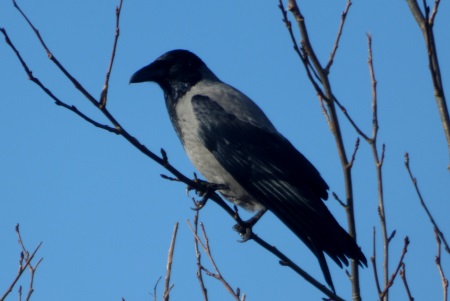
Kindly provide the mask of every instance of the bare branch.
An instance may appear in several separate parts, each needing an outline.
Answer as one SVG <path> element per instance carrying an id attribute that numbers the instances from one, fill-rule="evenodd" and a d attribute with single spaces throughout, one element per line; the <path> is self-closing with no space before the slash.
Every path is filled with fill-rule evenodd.
<path id="1" fill-rule="evenodd" d="M 166 274 L 165 279 L 165 283 L 163 295 L 163 300 L 165 301 L 169 301 L 170 292 L 174 285 L 170 285 L 170 281 L 172 266 L 174 250 L 175 246 L 176 238 L 178 227 L 178 222 L 176 222 L 173 233 L 171 243 L 169 249 L 167 263 Z"/>
<path id="2" fill-rule="evenodd" d="M 356 140 L 354 150 L 349 163 L 349 166 L 352 167 L 354 163 L 356 156 L 356 154 L 359 148 L 360 141 L 359 136 Z"/>
<path id="3" fill-rule="evenodd" d="M 399 262 L 395 271 L 392 275 L 383 291 L 380 296 L 380 299 L 383 299 L 386 295 L 388 293 L 389 289 L 393 284 L 396 277 L 402 266 L 404 258 L 407 252 L 407 248 L 409 244 L 409 238 L 405 236 L 404 245 L 401 256 Z"/>
<path id="4" fill-rule="evenodd" d="M 32 72 L 27 65 L 22 57 L 19 52 L 14 45 L 7 34 L 5 28 L 0 28 L 0 30 L 3 34 L 6 42 L 11 48 L 19 60 L 29 79 L 41 88 L 48 96 L 54 100 L 56 105 L 63 107 L 71 111 L 89 123 L 97 127 L 108 131 L 116 134 L 120 133 L 115 128 L 99 123 L 78 110 L 75 106 L 67 104 L 54 95 L 38 78 L 34 77 Z"/>
<path id="5" fill-rule="evenodd" d="M 429 22 L 432 27 L 434 24 L 434 20 L 437 14 L 440 2 L 440 0 L 435 0 L 435 4 L 432 11 L 430 16 L 429 18 Z"/>
<path id="6" fill-rule="evenodd" d="M 318 93 L 320 99 L 326 98 L 325 94 L 324 94 L 316 80 L 320 80 L 318 75 L 312 66 L 308 59 L 308 55 L 304 50 L 303 46 L 299 47 L 294 35 L 291 22 L 287 19 L 287 12 L 284 7 L 282 0 L 279 0 L 279 7 L 283 16 L 283 21 L 285 24 L 289 34 L 294 46 L 294 50 L 297 54 L 302 62 L 307 73 L 309 79 Z"/>
<path id="7" fill-rule="evenodd" d="M 160 276 L 156 282 L 153 288 L 153 297 L 154 301 L 157 301 L 157 287 L 159 283 L 162 278 L 162 276 Z"/>
<path id="8" fill-rule="evenodd" d="M 446 252 L 450 254 L 450 248 L 444 236 L 433 217 L 426 204 L 419 189 L 417 179 L 414 177 L 410 168 L 409 161 L 409 154 L 405 151 L 404 158 L 405 156 L 405 161 L 404 163 L 417 194 L 419 198 L 421 204 L 425 211 L 433 226 L 436 230 L 440 238 L 444 244 Z"/>
<path id="9" fill-rule="evenodd" d="M 219 270 L 212 255 L 212 252 L 209 244 L 209 240 L 207 236 L 205 228 L 202 222 L 200 225 L 205 243 L 205 247 L 206 247 L 205 251 L 208 256 L 209 259 L 214 268 L 219 279 L 225 287 L 229 293 L 237 297 L 235 298 L 239 301 L 239 296 L 231 287 L 228 282 L 224 279 Z"/>
<path id="10" fill-rule="evenodd" d="M 188 224 L 197 242 L 196 247 L 196 253 L 198 250 L 198 243 L 202 246 L 202 248 L 207 255 L 209 260 L 212 265 L 215 272 L 212 272 L 205 268 L 199 261 L 199 255 L 197 255 L 198 263 L 198 273 L 204 271 L 207 275 L 212 277 L 220 281 L 225 288 L 233 297 L 236 301 L 240 301 L 240 295 L 239 297 L 240 290 L 234 291 L 231 286 L 224 278 L 220 272 L 215 262 L 209 243 L 209 240 L 204 226 L 201 222 L 200 225 L 203 236 L 203 242 L 196 231 L 198 229 L 194 221 L 194 229 L 188 220 Z M 204 286 L 203 280 L 200 276 L 199 279 L 203 293 L 204 299 L 207 300 L 206 294 L 206 290 Z"/>
<path id="11" fill-rule="evenodd" d="M 350 115 L 345 107 L 333 96 L 334 103 L 336 104 L 341 111 L 352 126 L 359 135 L 365 140 L 369 142 L 370 142 L 371 138 L 366 134 L 362 131 Z"/>
<path id="12" fill-rule="evenodd" d="M 309 38 L 305 19 L 300 10 L 296 0 L 288 0 L 288 5 L 287 10 L 291 13 L 295 20 L 302 39 L 301 40 L 302 49 L 300 57 L 308 77 L 311 83 L 315 88 L 320 100 L 325 102 L 326 110 L 322 109 L 326 114 L 330 129 L 334 137 L 344 176 L 346 195 L 346 209 L 348 228 L 349 233 L 356 241 L 356 227 L 353 202 L 353 188 L 351 170 L 345 148 L 340 125 L 335 106 L 335 102 L 339 105 L 336 98 L 333 94 L 328 75 L 328 67 L 323 68 L 314 50 Z M 357 301 L 361 300 L 359 281 L 359 267 L 357 263 L 352 260 L 351 265 L 353 299 Z M 334 57 L 340 37 L 340 28 L 338 33 L 337 41 L 335 45 L 336 50 L 332 50 L 331 61 Z M 280 0 L 280 8 L 283 14 L 283 20 L 287 25 L 287 19 L 285 11 Z M 292 39 L 291 26 L 287 26 Z M 346 11 L 351 6 L 347 3 Z M 352 125 L 357 128 L 353 121 Z M 344 106 L 340 106 L 342 111 Z M 347 113 L 347 118 L 351 119 Z M 327 64 L 331 67 L 331 63 Z M 344 26 L 342 21 L 341 26 Z"/>
<path id="13" fill-rule="evenodd" d="M 378 116 L 377 93 L 377 81 L 375 75 L 374 67 L 373 62 L 372 39 L 371 35 L 367 33 L 368 47 L 368 59 L 369 71 L 371 80 L 372 94 L 372 129 L 373 127 L 372 136 L 372 140 L 376 140 L 377 138 L 378 131 L 379 127 L 378 122 Z"/>
<path id="14" fill-rule="evenodd" d="M 39 32 L 26 15 L 17 4 L 15 0 L 13 0 L 14 7 L 18 10 L 23 17 L 34 32 L 40 42 L 42 46 L 45 50 L 49 59 L 60 69 L 63 73 L 75 86 L 87 99 L 91 101 L 91 103 L 97 106 L 99 104 L 92 95 L 87 92 L 84 88 L 60 63 L 49 49 L 43 39 Z"/>
<path id="15" fill-rule="evenodd" d="M 395 236 L 396 232 L 396 230 L 395 230 L 393 231 L 392 231 L 390 235 L 389 235 L 387 239 L 389 243 Z"/>
<path id="16" fill-rule="evenodd" d="M 26 299 L 28 301 L 30 298 L 34 290 L 33 286 L 34 280 L 34 276 L 37 268 L 43 259 L 44 258 L 40 258 L 37 263 L 33 267 L 31 263 L 42 244 L 41 241 L 31 254 L 29 252 L 26 248 L 21 237 L 19 226 L 17 223 L 16 228 L 16 233 L 18 237 L 18 242 L 22 250 L 21 253 L 19 263 L 19 268 L 18 272 L 16 276 L 10 285 L 5 292 L 0 298 L 0 301 L 4 301 L 9 294 L 13 289 L 16 284 L 21 277 L 23 273 L 28 267 L 30 270 L 30 281 L 29 290 Z M 19 295 L 21 298 L 22 292 L 22 288 L 20 285 L 19 290 Z"/>
<path id="17" fill-rule="evenodd" d="M 335 200 L 343 207 L 344 207 L 345 209 L 346 205 L 338 196 L 335 192 L 332 192 L 332 195 Z"/>
<path id="18" fill-rule="evenodd" d="M 380 156 L 377 145 L 379 125 L 378 122 L 378 110 L 377 87 L 377 81 L 375 75 L 373 60 L 372 39 L 371 35 L 367 34 L 368 52 L 368 65 L 371 82 L 372 98 L 372 136 L 366 140 L 369 144 L 371 148 L 376 170 L 377 182 L 378 206 L 378 212 L 380 219 L 381 231 L 383 242 L 383 272 L 384 286 L 387 288 L 389 276 L 389 246 L 391 239 L 395 236 L 395 231 L 392 232 L 390 236 L 388 236 L 387 223 L 384 199 L 383 178 L 382 169 L 385 153 L 385 144 L 382 145 L 381 154 Z M 380 299 L 388 300 L 388 291 Z"/>
<path id="19" fill-rule="evenodd" d="M 57 103 L 57 104 L 69 109 L 87 121 L 98 127 L 120 135 L 126 139 L 130 143 L 144 154 L 167 170 L 175 176 L 175 178 L 166 177 L 164 178 L 171 179 L 185 183 L 191 188 L 201 190 L 205 188 L 205 183 L 207 182 L 201 181 L 191 180 L 180 172 L 168 162 L 167 155 L 162 151 L 162 157 L 158 156 L 143 145 L 134 137 L 125 130 L 109 112 L 105 107 L 101 107 L 99 101 L 89 98 L 92 96 L 82 93 L 113 123 L 114 128 L 103 126 L 88 118 L 74 107 L 61 103 Z M 244 223 L 235 214 L 233 210 L 215 193 L 207 196 L 215 202 L 239 223 Z M 83 92 L 85 90 L 61 65 L 57 60 L 51 60 L 58 65 L 65 76 L 75 84 L 76 88 Z M 1 28 L 1 30 L 7 39 L 7 41 L 21 62 L 27 74 L 31 74 L 27 66 L 7 36 L 5 30 Z M 35 32 L 47 52 L 50 53 L 42 38 L 36 28 L 31 23 L 22 11 L 20 10 L 21 13 Z M 40 88 L 54 99 L 57 100 L 49 90 L 36 79 L 34 82 L 38 84 Z"/>
<path id="20" fill-rule="evenodd" d="M 400 276 L 402 280 L 405 287 L 406 293 L 407 291 L 408 299 L 410 301 L 414 301 L 414 299 L 411 294 L 408 283 L 407 284 L 406 274 L 406 270 L 405 265 L 403 262 L 402 265 L 400 272 Z"/>
<path id="21" fill-rule="evenodd" d="M 193 221 L 194 226 L 194 230 L 190 229 L 194 232 L 194 243 L 197 262 L 197 270 L 196 274 L 199 281 L 200 286 L 203 298 L 204 301 L 208 301 L 208 295 L 207 290 L 205 284 L 203 280 L 202 266 L 201 259 L 201 253 L 199 249 L 199 240 L 197 239 L 198 233 L 198 228 L 199 210 L 197 210 L 196 212 L 195 210 L 194 223 Z M 188 223 L 189 225 L 189 220 Z"/>
<path id="22" fill-rule="evenodd" d="M 256 234 L 252 233 L 251 239 L 253 240 L 268 251 L 276 256 L 280 259 L 280 264 L 284 266 L 288 266 L 307 281 L 326 295 L 333 300 L 338 301 L 343 301 L 343 299 L 334 293 L 302 269 L 293 262 L 286 256 L 275 247 L 270 245 L 266 242 L 260 239 Z"/>
<path id="23" fill-rule="evenodd" d="M 440 1 L 439 0 L 435 0 L 435 4 L 430 17 L 430 10 L 426 3 L 426 1 L 424 0 L 424 6 L 425 14 L 422 13 L 416 0 L 406 0 L 414 17 L 422 32 L 427 49 L 427 53 L 431 77 L 434 88 L 434 94 L 447 142 L 448 149 L 450 158 L 450 118 L 448 109 L 440 70 L 440 66 L 437 54 L 437 47 L 435 41 L 433 28 L 434 24 L 434 20 L 437 14 Z M 450 163 L 447 168 L 450 170 Z"/>
<path id="24" fill-rule="evenodd" d="M 158 156 L 143 145 L 134 137 L 125 130 L 109 112 L 105 107 L 100 107 L 100 102 L 96 100 L 86 92 L 84 93 L 85 89 L 65 70 L 59 62 L 52 58 L 52 60 L 60 69 L 67 78 L 74 83 L 77 89 L 83 92 L 83 95 L 93 104 L 113 123 L 114 127 L 102 125 L 91 119 L 79 111 L 73 106 L 64 103 L 54 96 L 52 92 L 41 83 L 38 79 L 33 77 L 32 73 L 9 38 L 5 31 L 2 27 L 0 30 L 5 36 L 7 44 L 11 47 L 21 63 L 25 71 L 32 81 L 36 84 L 55 101 L 57 105 L 61 106 L 73 112 L 95 126 L 113 133 L 120 135 L 144 154 L 170 172 L 180 181 L 185 183 L 191 187 L 199 187 L 201 186 L 184 175 L 167 162 L 167 157 L 160 157 Z M 14 2 L 16 6 L 35 33 L 46 51 L 51 54 L 42 38 L 37 30 L 22 11 L 18 7 L 16 3 Z M 218 200 L 218 196 L 212 199 Z M 230 208 L 227 212 L 233 212 Z M 53 58 L 55 56 L 49 55 Z M 232 217 L 235 214 L 231 214 Z"/>
<path id="25" fill-rule="evenodd" d="M 435 262 L 437 266 L 441 280 L 443 289 L 443 300 L 446 301 L 448 300 L 448 290 L 449 282 L 447 278 L 445 276 L 443 269 L 441 265 L 441 241 L 438 229 L 434 226 L 434 231 L 437 244 L 437 254 L 435 258 Z"/>
<path id="26" fill-rule="evenodd" d="M 422 27 L 425 22 L 425 18 L 422 13 L 420 9 L 416 0 L 408 0 L 405 2 L 407 2 L 413 15 L 416 20 L 416 21 L 421 28 L 422 30 Z"/>
<path id="27" fill-rule="evenodd" d="M 318 97 L 320 105 L 322 112 L 326 119 L 328 126 L 331 127 L 331 121 L 329 115 L 325 106 L 324 100 L 321 94 L 318 94 Z"/>
<path id="28" fill-rule="evenodd" d="M 279 0 L 279 4 L 278 6 L 281 11 L 283 18 L 284 19 L 282 19 L 285 24 L 293 44 L 294 51 L 297 53 L 301 60 L 303 60 L 303 56 L 298 45 L 297 41 L 295 37 L 292 29 L 292 25 L 287 16 L 287 12 L 284 8 L 284 6 L 282 2 L 282 0 Z"/>
<path id="29" fill-rule="evenodd" d="M 373 231 L 373 254 L 371 258 L 370 258 L 372 265 L 374 274 L 374 278 L 378 294 L 380 295 L 381 293 L 381 289 L 378 276 L 376 260 L 376 231 L 374 226 Z"/>
<path id="30" fill-rule="evenodd" d="M 331 52 L 329 60 L 325 68 L 324 68 L 327 73 L 328 73 L 333 63 L 338 47 L 339 43 L 343 30 L 343 29 L 347 15 L 352 4 L 351 0 L 348 0 L 347 3 L 346 7 L 343 12 L 341 16 L 341 21 L 336 38 L 333 48 Z"/>
<path id="31" fill-rule="evenodd" d="M 34 286 L 33 288 L 35 273 L 37 269 L 37 268 L 41 262 L 42 262 L 43 258 L 40 258 L 36 265 L 32 266 L 31 264 L 29 265 L 28 266 L 30 270 L 30 281 L 28 293 L 26 299 L 26 301 L 29 301 L 33 292 L 34 292 Z"/>
<path id="32" fill-rule="evenodd" d="M 120 30 L 119 23 L 123 0 L 120 0 L 119 4 L 116 8 L 116 19 L 115 34 L 110 61 L 108 69 L 106 73 L 105 81 L 103 89 L 101 93 L 100 100 L 100 107 L 102 108 L 106 106 L 108 89 L 109 87 L 109 80 L 115 57 L 118 40 L 120 34 Z"/>

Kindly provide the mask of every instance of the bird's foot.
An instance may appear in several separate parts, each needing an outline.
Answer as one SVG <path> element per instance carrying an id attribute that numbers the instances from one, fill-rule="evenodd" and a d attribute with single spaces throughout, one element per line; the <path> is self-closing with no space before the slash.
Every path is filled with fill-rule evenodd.
<path id="1" fill-rule="evenodd" d="M 190 191 L 194 189 L 197 195 L 202 197 L 202 199 L 198 201 L 193 198 L 192 199 L 194 203 L 194 208 L 190 208 L 193 210 L 199 210 L 203 208 L 212 194 L 214 194 L 217 190 L 226 189 L 227 187 L 226 185 L 222 184 L 218 184 L 212 183 L 195 178 L 195 182 L 198 184 L 197 187 L 193 187 L 189 186 L 187 188 L 187 192 L 188 196 Z"/>
<path id="2" fill-rule="evenodd" d="M 200 196 L 202 196 L 202 199 L 200 200 L 195 200 L 195 198 L 192 198 L 194 205 L 194 207 L 191 207 L 192 210 L 197 211 L 203 208 L 204 207 L 208 200 L 211 195 L 211 193 L 205 193 L 201 195 L 200 195 L 197 190 L 197 194 Z"/>
<path id="3" fill-rule="evenodd" d="M 253 235 L 252 227 L 253 229 L 253 227 L 257 222 L 264 214 L 267 210 L 268 209 L 263 209 L 259 211 L 252 217 L 248 220 L 246 221 L 242 221 L 239 216 L 238 213 L 237 207 L 235 205 L 235 211 L 237 218 L 238 222 L 239 223 L 233 226 L 234 231 L 238 232 L 242 239 L 238 242 L 245 242 L 251 239 Z"/>
<path id="4" fill-rule="evenodd" d="M 252 226 L 254 226 L 246 223 L 248 222 L 245 221 L 241 221 L 243 222 L 235 225 L 234 225 L 232 229 L 238 233 L 242 239 L 238 241 L 244 243 L 245 242 L 251 239 L 253 233 L 252 230 Z"/>

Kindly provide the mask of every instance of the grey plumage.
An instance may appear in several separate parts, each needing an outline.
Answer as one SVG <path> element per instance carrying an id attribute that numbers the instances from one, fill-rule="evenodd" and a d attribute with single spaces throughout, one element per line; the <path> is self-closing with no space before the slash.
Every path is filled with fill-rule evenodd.
<path id="1" fill-rule="evenodd" d="M 259 107 L 240 91 L 220 81 L 196 54 L 183 50 L 174 50 L 164 54 L 152 63 L 136 72 L 131 78 L 130 83 L 150 81 L 156 82 L 162 88 L 170 118 L 188 156 L 194 165 L 208 181 L 217 184 L 224 184 L 227 188 L 220 191 L 225 198 L 250 211 L 266 209 L 271 211 L 302 240 L 317 257 L 327 283 L 334 289 L 329 270 L 324 256 L 324 252 L 341 267 L 348 264 L 348 258 L 354 259 L 360 264 L 367 265 L 366 259 L 354 241 L 333 217 L 323 202 L 328 196 L 328 186 L 314 166 L 279 133 Z"/>

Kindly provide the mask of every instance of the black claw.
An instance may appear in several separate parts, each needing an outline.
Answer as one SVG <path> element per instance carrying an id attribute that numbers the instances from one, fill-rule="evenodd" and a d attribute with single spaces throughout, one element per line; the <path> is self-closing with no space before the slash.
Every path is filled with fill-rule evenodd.
<path id="1" fill-rule="evenodd" d="M 202 200 L 198 201 L 195 201 L 193 198 L 194 206 L 196 207 L 191 207 L 192 210 L 197 211 L 203 208 L 207 202 L 209 198 L 209 195 L 205 195 Z"/>
<path id="2" fill-rule="evenodd" d="M 253 227 L 257 222 L 265 213 L 268 209 L 262 209 L 256 213 L 253 217 L 246 221 L 242 221 L 239 216 L 238 209 L 235 205 L 234 208 L 237 220 L 239 221 L 238 224 L 234 225 L 233 228 L 234 231 L 238 232 L 242 239 L 238 242 L 245 242 L 251 239 L 252 239 L 253 235 L 252 229 Z"/>
<path id="3" fill-rule="evenodd" d="M 243 243 L 251 239 L 253 234 L 252 229 L 252 225 L 246 222 L 243 222 L 243 224 L 237 224 L 233 226 L 233 230 L 239 233 L 239 234 L 242 239 L 237 241 Z"/>
<path id="4" fill-rule="evenodd" d="M 195 178 L 196 179 L 195 181 L 199 184 L 198 187 L 194 188 L 189 186 L 187 188 L 187 193 L 188 195 L 190 190 L 195 190 L 195 191 L 197 195 L 202 197 L 201 201 L 196 201 L 196 200 L 192 198 L 195 207 L 190 209 L 197 211 L 203 208 L 207 202 L 210 196 L 216 192 L 217 190 L 226 189 L 227 187 L 226 185 L 220 184 L 211 183 Z"/>

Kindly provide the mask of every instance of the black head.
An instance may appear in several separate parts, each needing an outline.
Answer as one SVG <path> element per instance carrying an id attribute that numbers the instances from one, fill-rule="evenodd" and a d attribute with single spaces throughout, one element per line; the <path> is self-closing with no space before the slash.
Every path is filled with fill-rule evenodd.
<path id="1" fill-rule="evenodd" d="M 201 80 L 206 73 L 211 73 L 202 60 L 194 54 L 186 50 L 173 50 L 164 54 L 149 65 L 141 69 L 134 73 L 130 80 L 130 83 L 137 83 L 151 81 L 158 83 L 165 92 L 168 92 L 173 89 L 180 86 L 191 87 Z"/>

